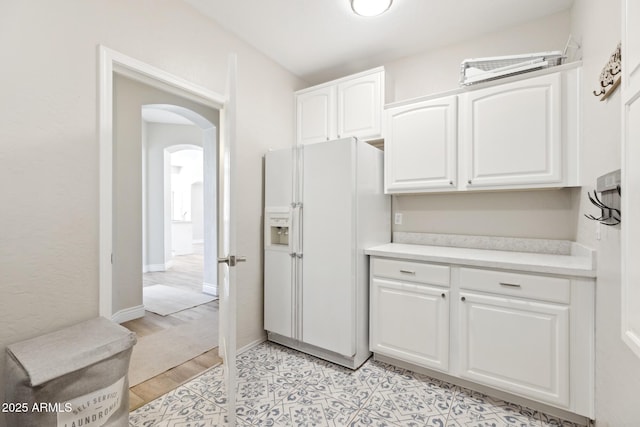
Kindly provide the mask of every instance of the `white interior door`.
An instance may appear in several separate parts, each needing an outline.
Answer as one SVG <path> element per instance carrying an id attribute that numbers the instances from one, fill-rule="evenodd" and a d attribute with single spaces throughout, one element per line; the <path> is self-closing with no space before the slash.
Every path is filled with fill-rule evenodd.
<path id="1" fill-rule="evenodd" d="M 235 191 L 235 136 L 236 78 L 237 58 L 233 53 L 229 58 L 229 64 L 227 80 L 227 98 L 222 113 L 223 125 L 221 133 L 218 174 L 219 190 L 219 204 L 218 227 L 219 231 L 218 264 L 218 282 L 220 286 L 219 352 L 224 362 L 225 381 L 227 397 L 228 425 L 235 426 L 236 396 L 236 285 L 236 263 L 245 260 L 236 256 L 236 220 L 234 199 Z"/>
<path id="2" fill-rule="evenodd" d="M 624 0 L 622 4 L 623 15 L 622 48 L 622 123 L 622 194 L 621 203 L 623 219 L 621 226 L 622 250 L 622 288 L 621 292 L 622 320 L 622 338 L 638 357 L 640 357 L 640 265 L 637 261 L 640 256 L 640 225 L 637 220 L 640 213 L 640 199 L 637 195 L 640 188 L 640 169 L 637 164 L 640 157 L 640 80 L 640 3 L 632 0 Z"/>

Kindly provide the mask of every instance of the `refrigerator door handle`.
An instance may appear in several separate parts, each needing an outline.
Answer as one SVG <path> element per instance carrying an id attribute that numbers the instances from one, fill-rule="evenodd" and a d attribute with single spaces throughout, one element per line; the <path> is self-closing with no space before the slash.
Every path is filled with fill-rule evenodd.
<path id="1" fill-rule="evenodd" d="M 297 211 L 298 211 L 297 216 L 297 222 L 296 231 L 298 232 L 297 241 L 297 245 L 296 253 L 298 254 L 298 258 L 302 258 L 303 250 L 303 204 L 298 202 Z"/>
<path id="2" fill-rule="evenodd" d="M 290 231 L 289 235 L 290 241 L 290 248 L 292 256 L 294 256 L 298 250 L 297 243 L 297 237 L 299 230 L 297 224 L 298 223 L 297 218 L 297 212 L 296 203 L 292 203 L 290 211 Z"/>

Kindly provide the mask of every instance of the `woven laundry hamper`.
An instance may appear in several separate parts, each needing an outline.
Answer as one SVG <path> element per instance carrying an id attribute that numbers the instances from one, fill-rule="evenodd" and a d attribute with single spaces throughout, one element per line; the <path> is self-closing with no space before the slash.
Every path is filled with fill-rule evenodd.
<path id="1" fill-rule="evenodd" d="M 5 414 L 8 426 L 31 427 L 75 427 L 128 426 L 129 403 L 128 382 L 128 371 L 130 358 L 136 339 L 135 334 L 127 329 L 104 318 L 100 317 L 54 332 L 8 346 L 5 376 Z"/>

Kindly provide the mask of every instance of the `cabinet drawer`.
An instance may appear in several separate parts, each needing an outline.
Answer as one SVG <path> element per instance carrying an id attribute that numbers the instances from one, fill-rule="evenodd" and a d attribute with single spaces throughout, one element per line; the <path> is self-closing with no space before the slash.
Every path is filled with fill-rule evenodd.
<path id="1" fill-rule="evenodd" d="M 461 289 L 475 290 L 505 295 L 555 302 L 566 303 L 570 303 L 570 281 L 569 279 L 487 270 L 467 268 L 460 268 L 460 285 Z"/>
<path id="2" fill-rule="evenodd" d="M 372 258 L 372 273 L 374 276 L 383 277 L 405 281 L 419 282 L 448 287 L 450 282 L 450 266 L 445 266 L 409 261 Z"/>

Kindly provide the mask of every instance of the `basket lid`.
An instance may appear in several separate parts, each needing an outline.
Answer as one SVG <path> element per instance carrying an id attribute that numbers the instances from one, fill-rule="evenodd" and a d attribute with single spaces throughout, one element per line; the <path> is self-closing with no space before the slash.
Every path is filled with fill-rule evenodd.
<path id="1" fill-rule="evenodd" d="M 128 349 L 136 343 L 135 333 L 103 317 L 98 317 L 67 328 L 7 346 L 7 353 L 23 368 L 27 375 L 31 386 L 38 386 L 49 381 L 99 362 Z"/>

